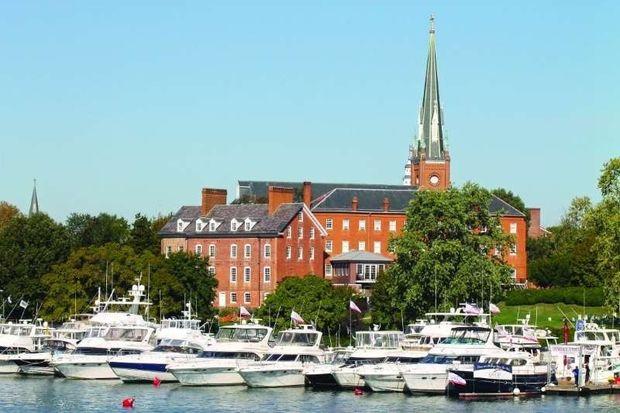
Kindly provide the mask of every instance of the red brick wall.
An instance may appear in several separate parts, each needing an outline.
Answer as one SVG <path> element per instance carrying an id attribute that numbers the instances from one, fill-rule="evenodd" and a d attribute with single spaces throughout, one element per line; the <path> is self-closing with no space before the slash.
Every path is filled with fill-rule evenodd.
<path id="1" fill-rule="evenodd" d="M 511 253 L 510 251 L 504 252 L 504 257 L 507 263 L 516 270 L 516 274 L 517 282 L 521 283 L 527 281 L 527 258 L 526 245 L 527 239 L 526 222 L 524 217 L 516 217 L 504 216 L 500 218 L 501 226 L 505 233 L 511 233 L 511 224 L 516 224 L 516 234 L 514 234 L 516 243 L 516 254 Z"/>
<path id="2" fill-rule="evenodd" d="M 417 186 L 421 189 L 427 189 L 442 190 L 448 188 L 450 185 L 450 160 L 448 159 L 444 161 L 432 161 L 422 160 L 418 163 L 413 164 L 411 169 L 412 173 L 411 182 L 411 186 Z M 431 185 L 430 180 L 432 175 L 436 175 L 439 179 L 438 185 Z"/>

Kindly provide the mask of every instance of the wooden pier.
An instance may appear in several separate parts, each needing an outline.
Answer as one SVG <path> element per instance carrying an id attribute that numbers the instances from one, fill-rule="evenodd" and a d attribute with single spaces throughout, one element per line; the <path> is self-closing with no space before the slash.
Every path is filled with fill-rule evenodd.
<path id="1" fill-rule="evenodd" d="M 586 396 L 600 394 L 609 394 L 620 393 L 620 385 L 613 384 L 599 385 L 589 384 L 578 388 L 574 385 L 564 385 L 563 384 L 556 386 L 547 386 L 545 394 L 549 395 L 572 396 Z"/>

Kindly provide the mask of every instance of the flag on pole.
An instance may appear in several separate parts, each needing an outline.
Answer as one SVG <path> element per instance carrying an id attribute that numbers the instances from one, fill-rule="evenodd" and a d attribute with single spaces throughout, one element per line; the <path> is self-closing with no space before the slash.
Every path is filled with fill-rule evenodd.
<path id="1" fill-rule="evenodd" d="M 492 314 L 496 314 L 500 313 L 500 310 L 498 306 L 490 302 L 489 303 L 489 310 Z"/>
<path id="2" fill-rule="evenodd" d="M 466 380 L 464 379 L 460 376 L 452 372 L 448 372 L 448 379 L 449 383 L 459 386 L 466 386 Z"/>
<path id="3" fill-rule="evenodd" d="M 26 309 L 28 305 L 28 302 L 27 302 L 23 300 L 21 300 L 19 304 L 20 307 Z"/>
<path id="4" fill-rule="evenodd" d="M 303 319 L 296 311 L 292 310 L 290 316 L 292 321 L 296 323 L 296 324 L 300 324 L 305 322 Z"/>
<path id="5" fill-rule="evenodd" d="M 465 303 L 464 312 L 468 314 L 476 314 L 474 315 L 482 314 L 482 310 L 475 304 L 473 304 Z"/>
<path id="6" fill-rule="evenodd" d="M 361 309 L 351 300 L 349 306 L 350 310 L 355 312 L 358 313 L 362 313 Z"/>
<path id="7" fill-rule="evenodd" d="M 250 317 L 251 317 L 251 313 L 243 306 L 241 306 L 240 309 L 240 317 L 245 317 L 243 316 Z"/>
<path id="8" fill-rule="evenodd" d="M 10 304 L 12 304 L 12 301 L 11 296 L 8 296 L 7 298 L 7 302 Z"/>

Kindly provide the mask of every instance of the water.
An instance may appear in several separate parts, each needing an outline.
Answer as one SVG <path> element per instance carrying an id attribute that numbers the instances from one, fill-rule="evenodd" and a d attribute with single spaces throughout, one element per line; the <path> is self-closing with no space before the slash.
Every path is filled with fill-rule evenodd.
<path id="1" fill-rule="evenodd" d="M 620 395 L 599 395 L 586 398 L 547 396 L 531 399 L 514 399 L 490 401 L 459 401 L 440 396 L 429 397 L 387 393 L 366 393 L 360 396 L 354 395 L 352 391 L 322 392 L 299 388 L 261 389 L 248 389 L 242 386 L 232 387 L 183 387 L 176 384 L 163 384 L 157 388 L 148 384 L 123 384 L 119 381 L 76 381 L 63 379 L 4 376 L 0 378 L 0 411 L 41 412 L 128 412 L 120 405 L 125 397 L 136 397 L 134 412 L 174 412 L 197 411 L 222 412 L 356 412 L 420 412 L 431 413 L 440 411 L 461 412 L 491 412 L 495 413 L 516 412 L 522 413 L 535 412 L 560 412 L 565 413 L 578 411 L 597 412 L 620 411 Z"/>

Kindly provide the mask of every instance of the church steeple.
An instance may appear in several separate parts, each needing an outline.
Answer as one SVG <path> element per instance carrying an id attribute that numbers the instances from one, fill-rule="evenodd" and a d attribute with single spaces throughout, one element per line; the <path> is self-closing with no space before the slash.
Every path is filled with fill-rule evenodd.
<path id="1" fill-rule="evenodd" d="M 430 19 L 429 41 L 424 90 L 422 102 L 419 115 L 419 122 L 418 141 L 420 145 L 417 152 L 420 154 L 424 153 L 426 159 L 435 160 L 440 160 L 444 159 L 443 118 L 443 113 L 441 108 L 439 92 L 435 37 L 434 17 L 432 15 Z"/>
<path id="2" fill-rule="evenodd" d="M 31 200 L 29 211 L 29 216 L 40 213 L 39 212 L 39 207 L 37 194 L 36 189 L 36 178 L 34 181 L 34 185 Z"/>
<path id="3" fill-rule="evenodd" d="M 405 169 L 404 184 L 424 189 L 444 189 L 450 187 L 450 159 L 443 130 L 443 113 L 440 100 L 436 50 L 434 17 L 431 15 L 430 22 L 428 52 L 426 67 L 423 97 L 418 119 L 418 133 L 410 152 L 410 160 Z"/>

